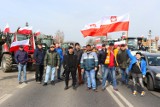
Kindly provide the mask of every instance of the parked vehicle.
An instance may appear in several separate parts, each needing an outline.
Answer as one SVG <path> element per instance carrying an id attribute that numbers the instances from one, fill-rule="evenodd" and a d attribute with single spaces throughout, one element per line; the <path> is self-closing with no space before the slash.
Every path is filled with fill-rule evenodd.
<path id="1" fill-rule="evenodd" d="M 146 77 L 144 81 L 146 83 L 148 90 L 154 90 L 156 88 L 160 89 L 160 54 L 154 53 L 143 53 L 142 55 L 142 59 L 143 57 L 146 61 L 147 65 L 147 70 Z"/>

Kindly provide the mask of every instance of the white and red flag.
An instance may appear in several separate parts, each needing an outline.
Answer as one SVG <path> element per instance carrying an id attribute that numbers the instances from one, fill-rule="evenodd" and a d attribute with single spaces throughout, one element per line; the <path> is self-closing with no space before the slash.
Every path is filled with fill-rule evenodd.
<path id="1" fill-rule="evenodd" d="M 29 46 L 29 39 L 23 40 L 22 41 L 16 41 L 12 43 L 10 48 L 10 52 L 14 52 L 17 51 L 19 49 L 19 46 L 23 45 L 25 51 L 26 50 L 27 51 Z M 26 49 L 27 49 L 27 50 Z"/>
<path id="2" fill-rule="evenodd" d="M 22 27 L 24 28 L 20 28 L 18 31 L 19 34 L 22 34 L 27 35 L 32 34 L 32 27 Z"/>
<path id="3" fill-rule="evenodd" d="M 41 34 L 40 31 L 41 30 L 37 30 L 35 33 L 35 36 L 39 36 Z"/>
<path id="4" fill-rule="evenodd" d="M 124 31 L 128 31 L 129 27 L 129 14 L 125 14 L 127 15 L 117 16 L 106 16 L 102 18 L 101 23 L 101 31 L 104 35 L 105 34 L 113 32 Z"/>
<path id="5" fill-rule="evenodd" d="M 107 35 L 103 35 L 100 29 L 101 24 L 101 20 L 99 21 L 98 22 L 85 25 L 85 27 L 81 30 L 81 34 L 82 33 L 84 37 L 91 36 L 105 36 Z"/>
<path id="6" fill-rule="evenodd" d="M 6 24 L 6 25 L 3 32 L 6 33 L 10 33 L 10 31 L 9 24 Z"/>

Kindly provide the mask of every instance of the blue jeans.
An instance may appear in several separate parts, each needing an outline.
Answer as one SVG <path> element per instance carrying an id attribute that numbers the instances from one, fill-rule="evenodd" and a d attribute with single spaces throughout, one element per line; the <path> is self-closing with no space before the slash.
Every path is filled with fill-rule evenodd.
<path id="1" fill-rule="evenodd" d="M 46 71 L 45 80 L 44 82 L 47 83 L 49 79 L 50 73 L 51 71 L 51 81 L 55 81 L 54 80 L 55 75 L 56 67 L 54 67 L 47 65 Z"/>
<path id="2" fill-rule="evenodd" d="M 124 83 L 128 84 L 128 68 L 123 68 L 125 69 L 120 68 L 121 75 L 122 77 L 121 78 L 122 82 L 126 82 Z"/>
<path id="3" fill-rule="evenodd" d="M 92 86 L 92 89 L 96 89 L 96 85 L 95 74 L 95 70 L 93 69 L 89 71 L 85 71 L 86 77 L 87 75 L 87 80 L 88 88 L 91 88 Z"/>
<path id="4" fill-rule="evenodd" d="M 108 78 L 107 79 L 109 72 L 111 75 L 112 81 L 114 89 L 115 88 L 117 88 L 117 85 L 115 71 L 115 67 L 111 67 L 111 68 L 106 66 L 105 64 L 104 69 L 104 71 L 102 81 L 102 88 L 105 88 L 106 86 L 106 81 Z"/>
<path id="5" fill-rule="evenodd" d="M 23 69 L 23 80 L 25 83 L 26 79 L 26 68 L 27 64 L 22 65 L 24 64 L 18 64 L 18 80 L 20 83 L 21 79 L 21 77 L 22 73 L 21 75 Z"/>

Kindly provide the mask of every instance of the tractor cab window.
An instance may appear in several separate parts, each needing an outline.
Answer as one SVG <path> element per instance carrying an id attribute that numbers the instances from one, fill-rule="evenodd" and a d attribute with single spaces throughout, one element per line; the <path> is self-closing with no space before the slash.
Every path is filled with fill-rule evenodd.
<path id="1" fill-rule="evenodd" d="M 20 41 L 28 39 L 26 35 L 22 35 L 18 34 L 17 37 L 17 41 Z"/>

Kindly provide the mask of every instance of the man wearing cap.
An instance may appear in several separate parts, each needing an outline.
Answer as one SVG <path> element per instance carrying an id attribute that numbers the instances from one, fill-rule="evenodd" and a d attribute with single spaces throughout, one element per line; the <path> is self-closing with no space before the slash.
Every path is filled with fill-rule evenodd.
<path id="1" fill-rule="evenodd" d="M 44 59 L 44 66 L 46 67 L 46 71 L 45 80 L 43 86 L 46 86 L 48 83 L 49 78 L 50 74 L 51 71 L 51 84 L 54 85 L 55 83 L 54 79 L 55 75 L 56 68 L 57 69 L 59 69 L 60 61 L 60 57 L 58 53 L 56 52 L 55 48 L 55 44 L 51 45 L 49 50 L 47 52 Z"/>
<path id="2" fill-rule="evenodd" d="M 141 96 L 144 96 L 145 94 L 143 80 L 144 77 L 145 79 L 146 71 L 146 61 L 143 59 L 141 59 L 141 54 L 142 56 L 141 52 L 137 52 L 136 55 L 137 56 L 133 56 L 130 51 L 130 50 L 127 49 L 127 53 L 131 61 L 129 67 L 129 72 L 130 70 L 132 75 L 133 81 L 133 95 L 136 95 L 137 93 L 137 83 L 136 79 L 137 80 L 136 78 L 138 78 L 140 84 L 141 90 Z"/>
<path id="3" fill-rule="evenodd" d="M 21 73 L 23 69 L 23 82 L 26 83 L 27 83 L 26 78 L 26 68 L 28 59 L 28 55 L 26 51 L 24 50 L 22 44 L 20 47 L 19 45 L 19 50 L 16 52 L 15 56 L 15 60 L 18 65 L 18 80 L 20 85 L 22 83 L 21 78 Z"/>
<path id="4" fill-rule="evenodd" d="M 117 56 L 117 60 L 121 73 L 121 78 L 122 84 L 128 84 L 128 74 L 126 73 L 128 73 L 129 59 L 128 55 L 126 51 L 126 45 L 124 44 L 122 44 L 119 51 Z"/>
<path id="5" fill-rule="evenodd" d="M 71 72 L 72 79 L 72 83 L 73 89 L 76 89 L 76 80 L 77 82 L 76 75 L 77 66 L 78 64 L 77 57 L 74 53 L 73 47 L 70 46 L 68 49 L 68 54 L 64 55 L 63 67 L 65 70 L 65 86 L 66 84 L 65 89 L 66 91 L 69 87 L 68 88 L 69 82 L 69 75 Z"/>
<path id="6" fill-rule="evenodd" d="M 37 83 L 39 81 L 41 84 L 43 77 L 42 79 L 43 75 L 44 67 L 44 62 L 45 52 L 42 47 L 42 44 L 40 43 L 37 44 L 37 49 L 35 49 L 34 54 L 34 59 L 36 62 L 36 69 L 35 78 Z"/>
<path id="7" fill-rule="evenodd" d="M 95 71 L 97 70 L 98 62 L 98 58 L 96 53 L 94 52 L 92 52 L 91 45 L 87 45 L 86 48 L 86 52 L 84 53 L 83 54 L 81 58 L 81 63 L 80 61 L 81 65 L 82 72 L 84 72 L 84 70 L 87 77 L 87 81 L 88 87 L 87 85 L 87 90 L 93 89 L 93 91 L 97 92 L 96 82 L 95 77 Z"/>
<path id="8" fill-rule="evenodd" d="M 107 55 L 104 64 L 105 62 L 105 65 L 109 68 L 105 69 L 104 74 L 102 78 L 102 90 L 105 90 L 106 85 L 106 81 L 109 73 L 110 72 L 112 76 L 113 89 L 116 91 L 118 91 L 117 87 L 117 83 L 116 78 L 115 71 L 116 59 L 115 61 L 116 57 L 116 53 L 114 53 L 114 45 L 115 44 L 111 43 L 110 42 L 109 47 L 107 51 Z"/>

